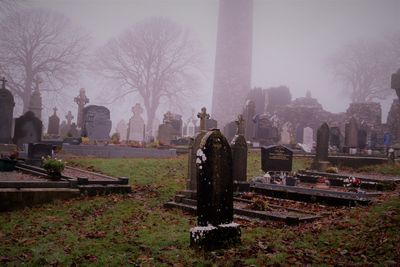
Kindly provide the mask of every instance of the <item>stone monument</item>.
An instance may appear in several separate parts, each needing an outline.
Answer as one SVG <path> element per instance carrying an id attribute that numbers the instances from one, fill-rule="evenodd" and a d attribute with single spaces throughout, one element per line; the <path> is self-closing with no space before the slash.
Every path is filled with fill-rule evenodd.
<path id="1" fill-rule="evenodd" d="M 242 115 L 239 115 L 237 120 L 235 121 L 237 125 L 237 132 L 233 139 L 231 143 L 232 155 L 233 181 L 247 182 L 247 157 L 248 149 L 246 140 L 244 136 L 245 134 L 244 129 L 246 125 Z"/>
<path id="2" fill-rule="evenodd" d="M 190 229 L 190 246 L 208 250 L 219 249 L 233 245 L 240 242 L 241 230 L 238 224 L 233 223 L 233 190 L 232 167 L 232 158 L 231 149 L 226 139 L 218 129 L 214 129 L 206 134 L 203 138 L 199 148 L 196 153 L 197 171 L 197 227 Z"/>
<path id="3" fill-rule="evenodd" d="M 134 107 L 132 107 L 132 109 L 133 115 L 129 121 L 129 125 L 128 129 L 127 140 L 132 141 L 134 141 L 143 142 L 145 137 L 145 124 L 143 119 L 141 116 L 142 112 L 143 114 L 143 109 L 139 103 L 136 103 Z"/>
<path id="4" fill-rule="evenodd" d="M 14 98 L 10 91 L 6 89 L 6 80 L 3 76 L 2 82 L 2 86 L 0 90 L 0 143 L 4 144 L 8 144 L 12 143 L 11 133 L 12 129 L 13 117 L 13 110 L 15 105 Z"/>
<path id="5" fill-rule="evenodd" d="M 119 134 L 120 140 L 121 141 L 125 141 L 127 140 L 127 136 L 128 126 L 125 120 L 120 120 L 122 121 L 119 121 L 116 128 L 116 132 Z"/>
<path id="6" fill-rule="evenodd" d="M 325 171 L 329 164 L 328 158 L 329 140 L 330 135 L 330 131 L 329 127 L 327 123 L 325 123 L 321 125 L 321 126 L 317 131 L 317 139 L 316 152 L 316 156 L 314 162 L 315 167 L 320 171 Z"/>
<path id="7" fill-rule="evenodd" d="M 83 108 L 83 123 L 82 136 L 85 136 L 89 138 L 89 143 L 92 144 L 96 143 L 97 144 L 107 142 L 109 139 L 109 135 L 111 130 L 112 124 L 110 117 L 110 111 L 104 106 L 91 105 Z"/>
<path id="8" fill-rule="evenodd" d="M 53 115 L 49 117 L 48 130 L 47 132 L 49 135 L 58 136 L 60 131 L 60 120 L 56 113 L 57 112 L 57 108 L 55 106 L 53 109 L 54 113 Z"/>
<path id="9" fill-rule="evenodd" d="M 83 111 L 84 107 L 88 102 L 89 104 L 89 98 L 86 97 L 85 90 L 84 88 L 81 88 L 78 96 L 74 98 L 75 104 L 76 102 L 78 106 L 77 119 L 77 127 L 79 128 L 83 128 Z"/>
<path id="10" fill-rule="evenodd" d="M 40 78 L 36 78 L 35 81 L 35 89 L 30 99 L 29 106 L 28 110 L 34 113 L 36 118 L 38 118 L 39 120 L 43 119 L 41 118 L 42 114 L 42 98 L 39 89 L 39 84 L 41 83 L 41 79 Z"/>
<path id="11" fill-rule="evenodd" d="M 15 120 L 15 127 L 14 132 L 13 143 L 17 145 L 19 148 L 23 148 L 23 144 L 35 143 L 39 143 L 41 141 L 42 129 L 42 121 L 35 117 L 35 115 L 32 111 L 28 111 L 23 115 Z"/>

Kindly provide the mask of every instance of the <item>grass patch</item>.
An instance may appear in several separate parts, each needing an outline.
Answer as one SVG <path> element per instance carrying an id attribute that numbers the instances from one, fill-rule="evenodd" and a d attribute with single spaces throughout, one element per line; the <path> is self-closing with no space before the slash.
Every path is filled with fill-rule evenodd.
<path id="1" fill-rule="evenodd" d="M 358 207 L 348 211 L 341 211 L 332 218 L 296 227 L 290 227 L 277 223 L 250 223 L 242 222 L 242 244 L 235 248 L 207 253 L 189 249 L 189 229 L 196 225 L 196 218 L 177 210 L 165 210 L 162 205 L 173 197 L 175 193 L 185 187 L 187 159 L 184 155 L 173 159 L 74 159 L 69 164 L 96 170 L 112 176 L 128 176 L 134 192 L 125 196 L 116 195 L 93 197 L 86 197 L 0 214 L 0 264 L 13 266 L 26 264 L 35 266 L 58 265 L 64 266 L 73 265 L 116 266 L 133 265 L 156 266 L 191 266 L 290 265 L 319 264 L 334 265 L 392 265 L 400 262 L 400 238 L 398 234 L 400 222 L 400 201 L 398 197 L 394 197 L 384 203 L 370 207 Z M 248 159 L 248 179 L 260 173 L 260 152 L 250 152 Z M 294 158 L 294 170 L 306 167 L 310 161 Z"/>

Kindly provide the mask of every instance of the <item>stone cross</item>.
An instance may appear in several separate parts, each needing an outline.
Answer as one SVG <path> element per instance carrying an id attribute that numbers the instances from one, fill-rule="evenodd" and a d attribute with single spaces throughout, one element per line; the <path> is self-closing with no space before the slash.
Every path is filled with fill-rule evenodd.
<path id="1" fill-rule="evenodd" d="M 201 131 L 205 132 L 206 130 L 206 120 L 210 118 L 210 115 L 206 113 L 206 108 L 204 107 L 200 110 L 202 111 L 198 113 L 197 116 L 200 120 L 200 131 Z"/>
<path id="2" fill-rule="evenodd" d="M 7 81 L 4 76 L 1 80 L 2 84 L 2 89 L 6 89 L 5 84 L 6 86 Z"/>
<path id="3" fill-rule="evenodd" d="M 68 111 L 68 113 L 65 117 L 67 120 L 67 125 L 70 126 L 71 124 L 71 122 L 74 117 L 71 112 L 72 111 Z"/>
<path id="4" fill-rule="evenodd" d="M 244 135 L 244 133 L 245 121 L 242 115 L 240 115 L 242 114 L 238 115 L 238 119 L 234 122 L 237 124 L 237 133 L 235 134 L 240 135 Z"/>
<path id="5" fill-rule="evenodd" d="M 74 98 L 75 103 L 77 103 L 78 107 L 78 111 L 77 126 L 80 128 L 82 128 L 83 118 L 83 109 L 86 104 L 89 103 L 89 99 L 86 97 L 84 88 L 81 88 L 78 96 Z"/>
<path id="6" fill-rule="evenodd" d="M 391 88 L 395 90 L 396 90 L 397 95 L 400 100 L 400 69 L 398 69 L 396 73 L 392 74 L 391 81 Z"/>

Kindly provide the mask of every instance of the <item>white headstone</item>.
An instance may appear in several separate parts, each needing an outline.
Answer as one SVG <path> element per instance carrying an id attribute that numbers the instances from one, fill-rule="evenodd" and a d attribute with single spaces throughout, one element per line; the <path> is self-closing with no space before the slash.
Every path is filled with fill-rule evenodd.
<path id="1" fill-rule="evenodd" d="M 281 138 L 281 144 L 290 144 L 291 142 L 291 137 L 289 131 L 289 127 L 286 122 L 282 127 Z"/>
<path id="2" fill-rule="evenodd" d="M 119 135 L 120 137 L 120 141 L 126 141 L 127 139 L 127 135 L 128 127 L 127 123 L 123 120 L 122 120 L 117 124 L 116 131 Z"/>
<path id="3" fill-rule="evenodd" d="M 129 130 L 127 140 L 132 141 L 136 141 L 143 142 L 145 137 L 144 135 L 145 133 L 145 124 L 143 118 L 142 119 L 141 114 L 143 111 L 139 103 L 135 103 L 137 104 L 132 108 L 133 115 L 132 117 L 129 121 Z"/>
<path id="4" fill-rule="evenodd" d="M 303 130 L 303 144 L 311 148 L 313 147 L 314 140 L 313 137 L 313 129 L 309 127 L 305 127 Z"/>

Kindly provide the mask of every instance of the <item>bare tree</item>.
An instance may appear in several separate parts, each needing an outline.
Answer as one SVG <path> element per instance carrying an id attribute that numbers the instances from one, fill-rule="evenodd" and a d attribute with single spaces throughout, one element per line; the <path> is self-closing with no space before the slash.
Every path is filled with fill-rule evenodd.
<path id="1" fill-rule="evenodd" d="M 96 72 L 106 78 L 114 81 L 117 95 L 117 99 L 131 93 L 137 92 L 143 100 L 147 116 L 147 128 L 151 133 L 153 121 L 158 108 L 163 101 L 178 104 L 184 96 L 196 89 L 195 85 L 199 72 L 199 65 L 201 57 L 198 45 L 188 32 L 172 21 L 165 18 L 156 17 L 148 19 L 136 24 L 128 30 L 122 33 L 118 38 L 112 39 L 104 46 L 96 50 L 93 68 Z"/>
<path id="2" fill-rule="evenodd" d="M 49 91 L 57 92 L 67 85 L 74 81 L 78 76 L 88 37 L 72 26 L 70 22 L 67 18 L 60 14 L 41 9 L 24 9 L 11 14 L 1 21 L 0 26 L 0 75 L 4 75 L 9 82 L 9 86 L 14 93 L 22 99 L 23 105 L 23 112 L 26 112 L 29 106 L 30 96 L 35 83 L 39 81 L 43 83 L 42 87 Z"/>
<path id="3" fill-rule="evenodd" d="M 354 42 L 344 47 L 330 58 L 329 64 L 336 78 L 343 83 L 345 92 L 349 94 L 353 102 L 365 102 L 372 101 L 376 99 L 383 100 L 393 93 L 390 89 L 390 76 L 396 68 L 396 59 L 393 55 L 395 46 L 390 45 L 387 39 L 380 42 L 368 41 L 370 42 L 360 41 Z"/>
<path id="4" fill-rule="evenodd" d="M 0 0 L 0 15 L 8 14 L 9 13 L 15 11 L 24 4 L 25 4 L 25 0 Z"/>

